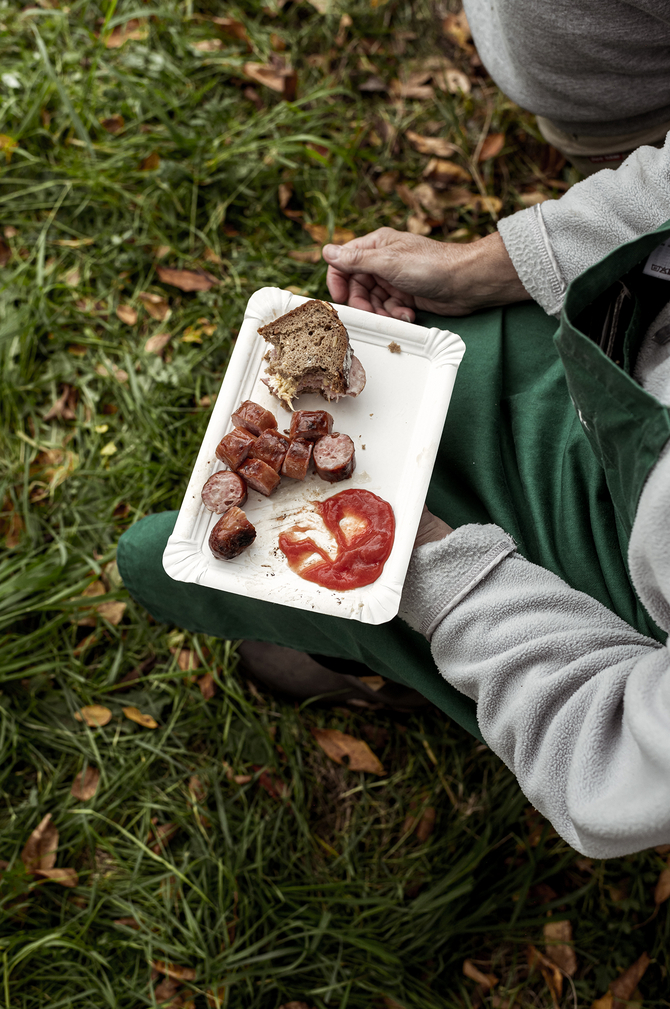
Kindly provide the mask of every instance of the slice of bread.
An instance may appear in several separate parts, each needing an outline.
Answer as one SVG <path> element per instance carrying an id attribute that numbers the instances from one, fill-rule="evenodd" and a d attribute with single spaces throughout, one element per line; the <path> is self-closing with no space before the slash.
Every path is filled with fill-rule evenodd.
<path id="1" fill-rule="evenodd" d="M 346 395 L 351 367 L 352 353 L 347 332 L 334 308 L 328 303 L 318 300 L 311 300 L 258 329 L 259 334 L 272 345 L 264 357 L 268 364 L 264 381 L 272 393 L 291 409 L 293 400 L 302 392 L 319 392 L 328 400 Z"/>

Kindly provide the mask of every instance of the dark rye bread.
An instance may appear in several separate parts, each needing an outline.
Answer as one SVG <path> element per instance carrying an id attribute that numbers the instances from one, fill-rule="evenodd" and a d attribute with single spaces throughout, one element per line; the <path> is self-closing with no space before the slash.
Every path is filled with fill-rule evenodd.
<path id="1" fill-rule="evenodd" d="M 320 392 L 327 400 L 346 394 L 351 366 L 352 354 L 346 329 L 340 321 L 336 310 L 329 304 L 319 300 L 311 300 L 257 330 L 272 346 L 264 357 L 268 364 L 265 381 L 271 392 L 291 408 L 293 399 L 302 392 Z"/>

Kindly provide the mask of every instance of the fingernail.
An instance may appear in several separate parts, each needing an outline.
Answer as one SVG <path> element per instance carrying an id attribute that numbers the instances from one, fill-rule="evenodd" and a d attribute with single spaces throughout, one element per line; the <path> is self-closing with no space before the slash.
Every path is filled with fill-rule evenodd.
<path id="1" fill-rule="evenodd" d="M 406 313 L 402 313 L 400 317 L 402 321 L 404 321 L 408 323 L 412 323 L 412 319 L 410 315 Z"/>
<path id="2" fill-rule="evenodd" d="M 325 258 L 332 260 L 337 260 L 340 256 L 340 248 L 337 246 L 332 244 L 328 244 L 323 247 L 322 252 Z"/>

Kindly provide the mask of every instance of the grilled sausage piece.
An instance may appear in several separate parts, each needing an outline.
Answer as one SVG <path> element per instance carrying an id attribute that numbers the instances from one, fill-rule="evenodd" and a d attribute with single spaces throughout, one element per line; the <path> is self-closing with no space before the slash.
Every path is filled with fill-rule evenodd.
<path id="1" fill-rule="evenodd" d="M 254 540 L 256 536 L 256 530 L 239 507 L 233 506 L 218 520 L 211 532 L 209 539 L 209 546 L 214 556 L 220 559 L 232 559 L 244 551 Z"/>
<path id="2" fill-rule="evenodd" d="M 347 434 L 338 434 L 322 437 L 314 447 L 313 456 L 317 474 L 326 481 L 333 483 L 347 479 L 353 474 L 355 467 L 355 448 L 352 440 Z"/>
<path id="3" fill-rule="evenodd" d="M 280 476 L 271 466 L 259 459 L 247 459 L 239 468 L 238 472 L 246 481 L 251 488 L 267 496 L 271 494 L 272 492 L 280 482 Z"/>
<path id="4" fill-rule="evenodd" d="M 236 470 L 247 457 L 256 439 L 250 432 L 243 428 L 235 428 L 221 440 L 215 451 L 217 458 L 229 466 L 232 470 Z"/>
<path id="5" fill-rule="evenodd" d="M 233 423 L 236 427 L 245 428 L 256 436 L 260 435 L 264 430 L 277 428 L 277 422 L 275 416 L 269 411 L 252 401 L 244 401 L 231 417 Z"/>
<path id="6" fill-rule="evenodd" d="M 210 511 L 219 514 L 223 514 L 233 506 L 241 507 L 247 499 L 247 487 L 245 481 L 235 473 L 228 471 L 220 471 L 212 475 L 206 482 L 201 493 L 203 502 Z"/>
<path id="7" fill-rule="evenodd" d="M 280 471 L 290 443 L 288 438 L 276 430 L 265 430 L 259 437 L 249 451 L 249 458 L 257 458 L 271 466 L 276 472 Z"/>
<path id="8" fill-rule="evenodd" d="M 331 433 L 333 426 L 333 418 L 326 410 L 310 411 L 302 410 L 293 413 L 290 428 L 290 437 L 292 441 L 297 438 L 314 442 Z"/>
<path id="9" fill-rule="evenodd" d="M 298 480 L 304 480 L 307 473 L 312 455 L 313 443 L 299 439 L 296 439 L 291 442 L 283 463 L 281 471 L 282 475 Z"/>

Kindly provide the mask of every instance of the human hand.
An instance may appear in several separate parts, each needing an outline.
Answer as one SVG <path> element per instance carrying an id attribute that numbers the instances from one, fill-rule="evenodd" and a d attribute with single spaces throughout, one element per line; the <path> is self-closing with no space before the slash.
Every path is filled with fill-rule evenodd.
<path id="1" fill-rule="evenodd" d="M 325 245 L 321 253 L 328 264 L 327 285 L 333 300 L 337 303 L 410 322 L 414 321 L 416 308 L 454 317 L 468 314 L 477 309 L 530 299 L 497 232 L 468 245 L 442 242 L 389 228 L 382 228 L 340 246 Z"/>
<path id="2" fill-rule="evenodd" d="M 430 512 L 424 504 L 423 511 L 417 532 L 414 545 L 414 549 L 428 542 L 441 540 L 453 532 L 453 529 L 445 522 Z"/>

